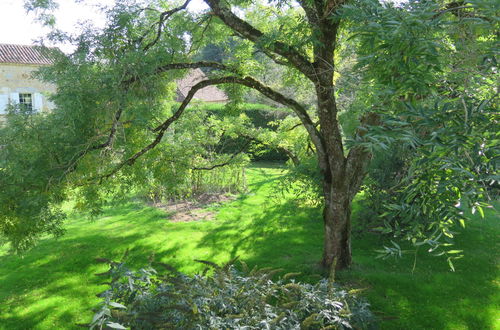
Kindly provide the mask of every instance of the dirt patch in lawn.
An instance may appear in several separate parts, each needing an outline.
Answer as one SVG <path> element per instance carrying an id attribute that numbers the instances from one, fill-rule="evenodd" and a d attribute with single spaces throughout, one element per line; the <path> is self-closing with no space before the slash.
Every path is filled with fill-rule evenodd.
<path id="1" fill-rule="evenodd" d="M 236 197 L 223 194 L 202 194 L 192 200 L 170 201 L 168 202 L 152 203 L 151 206 L 163 210 L 169 214 L 168 219 L 172 222 L 185 222 L 205 220 L 210 220 L 214 218 L 217 212 L 205 210 L 206 207 L 224 203 L 235 199 Z"/>

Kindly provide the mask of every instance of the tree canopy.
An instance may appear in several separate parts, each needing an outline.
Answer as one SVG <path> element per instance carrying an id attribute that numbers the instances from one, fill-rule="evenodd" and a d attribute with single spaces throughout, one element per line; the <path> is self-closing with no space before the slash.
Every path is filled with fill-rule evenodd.
<path id="1" fill-rule="evenodd" d="M 293 112 L 291 130 L 298 129 L 308 141 L 297 146 L 312 151 L 319 173 L 325 232 L 322 265 L 344 268 L 351 264 L 351 202 L 362 186 L 371 158 L 378 152 L 391 152 L 399 145 L 411 151 L 406 179 L 395 187 L 400 193 L 389 203 L 385 218 L 384 230 L 403 234 L 414 243 L 435 246 L 441 236 L 452 237 L 451 224 L 464 221 L 455 205 L 461 201 L 480 210 L 489 188 L 495 182 L 498 157 L 496 55 L 498 24 L 494 3 L 490 0 L 465 2 L 412 1 L 396 4 L 371 0 L 349 1 L 311 0 L 294 2 L 282 1 L 261 2 L 206 0 L 209 10 L 197 13 L 186 11 L 189 0 L 173 5 L 167 1 L 121 1 L 107 11 L 107 26 L 101 30 L 86 25 L 80 34 L 73 36 L 54 31 L 49 38 L 72 41 L 77 47 L 73 54 L 59 57 L 55 65 L 40 71 L 39 77 L 57 84 L 59 90 L 52 98 L 57 108 L 50 114 L 31 115 L 13 109 L 0 135 L 0 187 L 0 232 L 18 251 L 28 248 L 44 233 L 61 234 L 63 216 L 59 207 L 69 194 L 77 195 L 80 209 L 98 211 L 105 195 L 127 191 L 143 185 L 147 177 L 175 177 L 180 171 L 243 160 L 224 153 L 208 158 L 206 151 L 207 134 L 215 139 L 224 131 L 236 135 L 249 130 L 244 117 L 238 115 L 238 106 L 250 90 Z M 233 100 L 225 107 L 230 117 L 216 122 L 197 118 L 190 106 L 197 90 L 210 85 L 222 86 Z M 210 68 L 207 79 L 195 84 L 181 104 L 172 102 L 176 80 L 192 68 Z M 42 18 L 51 23 L 48 11 L 54 7 L 55 1 L 30 0 L 26 7 L 41 11 Z M 214 57 L 212 61 L 199 60 L 200 52 L 210 46 L 220 47 L 231 56 Z"/>

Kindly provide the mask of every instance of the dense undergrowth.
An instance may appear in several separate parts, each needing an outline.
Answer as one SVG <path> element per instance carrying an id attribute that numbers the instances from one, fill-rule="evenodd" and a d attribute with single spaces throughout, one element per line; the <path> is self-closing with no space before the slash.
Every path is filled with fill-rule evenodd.
<path id="1" fill-rule="evenodd" d="M 181 273 L 171 266 L 163 263 L 154 263 L 137 271 L 130 270 L 124 261 L 114 261 L 100 258 L 100 261 L 109 264 L 110 270 L 100 275 L 106 277 L 110 282 L 109 289 L 99 295 L 103 300 L 90 325 L 90 329 L 127 329 L 267 329 L 280 330 L 303 329 L 372 329 L 375 321 L 367 302 L 355 295 L 355 290 L 346 291 L 334 282 L 334 274 L 313 284 L 297 282 L 293 278 L 298 273 L 288 273 L 278 279 L 272 279 L 280 270 L 249 268 L 244 262 L 240 262 L 241 270 L 236 267 L 234 259 L 223 265 L 218 265 L 209 261 L 196 260 L 207 266 L 203 273 L 191 276 Z"/>
<path id="2" fill-rule="evenodd" d="M 214 220 L 170 224 L 164 212 L 135 202 L 108 207 L 102 216 L 92 222 L 75 213 L 68 222 L 66 235 L 59 239 L 45 239 L 34 249 L 22 256 L 9 255 L 6 247 L 0 249 L 0 329 L 71 329 L 89 322 L 99 299 L 95 295 L 106 289 L 102 279 L 94 275 L 107 270 L 106 266 L 95 262 L 96 257 L 115 259 L 120 257 L 126 249 L 130 249 L 128 263 L 131 268 L 139 268 L 155 252 L 155 260 L 171 264 L 183 272 L 190 274 L 202 271 L 204 266 L 192 261 L 198 259 L 209 260 L 220 264 L 238 256 L 250 266 L 284 268 L 284 272 L 301 272 L 298 280 L 310 283 L 318 282 L 321 272 L 317 265 L 322 249 L 322 227 L 320 210 L 313 208 L 298 207 L 290 195 L 281 199 L 271 198 L 273 184 L 281 178 L 281 169 L 274 165 L 259 164 L 247 170 L 249 192 L 226 204 L 210 207 L 218 214 Z M 465 257 L 455 262 L 456 272 L 451 272 L 445 260 L 420 253 L 407 252 L 402 260 L 376 259 L 376 251 L 383 243 L 376 234 L 359 230 L 353 238 L 354 265 L 350 271 L 338 274 L 338 280 L 349 287 L 362 290 L 379 320 L 381 329 L 494 329 L 499 327 L 498 260 L 499 250 L 497 239 L 500 229 L 497 216 L 490 210 L 485 219 L 473 218 L 468 228 L 461 230 L 456 239 L 457 249 L 464 250 Z M 358 211 L 354 209 L 354 220 Z"/>

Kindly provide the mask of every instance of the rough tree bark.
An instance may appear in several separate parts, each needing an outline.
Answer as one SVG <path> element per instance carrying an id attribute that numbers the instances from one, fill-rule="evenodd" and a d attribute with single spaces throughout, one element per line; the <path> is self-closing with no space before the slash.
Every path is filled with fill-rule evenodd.
<path id="1" fill-rule="evenodd" d="M 340 127 L 337 117 L 338 113 L 333 78 L 335 67 L 334 57 L 337 46 L 337 39 L 340 21 L 328 17 L 342 5 L 342 1 L 315 1 L 314 5 L 304 0 L 302 4 L 312 28 L 316 31 L 319 41 L 313 48 L 315 76 L 312 80 L 314 84 L 317 97 L 317 112 L 319 119 L 321 140 L 324 145 L 325 155 L 318 154 L 318 159 L 323 177 L 323 188 L 324 208 L 323 212 L 324 230 L 324 242 L 322 266 L 329 267 L 334 263 L 337 269 L 348 268 L 352 263 L 351 240 L 351 206 L 352 200 L 358 190 L 365 172 L 365 168 L 370 158 L 369 154 L 360 150 L 351 150 L 352 154 L 346 155 L 343 144 Z"/>

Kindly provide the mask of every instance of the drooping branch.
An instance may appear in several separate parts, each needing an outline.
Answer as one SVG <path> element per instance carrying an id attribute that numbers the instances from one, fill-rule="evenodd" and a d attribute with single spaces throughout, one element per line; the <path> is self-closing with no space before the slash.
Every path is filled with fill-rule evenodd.
<path id="1" fill-rule="evenodd" d="M 69 160 L 67 164 L 63 165 L 65 169 L 64 174 L 58 180 L 62 180 L 64 176 L 76 170 L 79 160 L 92 151 L 108 148 L 112 145 L 115 138 L 119 122 L 123 112 L 123 107 L 119 107 L 119 109 L 115 113 L 110 131 L 105 142 L 95 145 L 91 145 L 91 143 L 87 144 L 86 148 L 77 153 Z"/>
<path id="2" fill-rule="evenodd" d="M 265 34 L 233 13 L 230 8 L 219 0 L 204 0 L 210 7 L 215 15 L 221 19 L 227 26 L 244 38 L 254 43 L 259 48 L 265 48 L 267 52 L 275 53 L 287 59 L 291 63 L 307 77 L 312 80 L 315 80 L 314 68 L 312 64 L 305 56 L 301 54 L 292 46 L 279 41 L 267 42 L 264 47 L 260 42 Z"/>
<path id="3" fill-rule="evenodd" d="M 101 180 L 111 177 L 127 165 L 133 165 L 137 159 L 157 146 L 161 141 L 166 131 L 175 121 L 179 119 L 187 107 L 198 90 L 212 85 L 227 84 L 229 83 L 242 85 L 256 90 L 271 99 L 293 109 L 307 130 L 313 142 L 320 157 L 326 157 L 321 136 L 304 107 L 294 100 L 287 97 L 254 79 L 249 77 L 226 76 L 217 78 L 204 80 L 196 84 L 191 88 L 186 97 L 174 114 L 153 130 L 157 134 L 154 140 L 139 151 L 117 165 L 111 172 L 99 177 L 100 181 Z"/>
<path id="4" fill-rule="evenodd" d="M 106 141 L 102 143 L 90 146 L 76 155 L 68 167 L 73 170 L 78 160 L 87 154 L 88 152 L 103 149 L 109 147 L 114 141 L 119 122 L 123 112 L 123 107 L 120 107 L 115 113 L 112 125 Z M 176 69 L 189 69 L 207 67 L 223 70 L 230 72 L 235 72 L 234 70 L 220 63 L 207 61 L 198 61 L 200 62 L 184 63 L 173 63 L 160 66 L 155 69 L 155 74 L 157 74 Z M 124 81 L 120 84 L 127 90 L 131 84 L 139 80 L 139 77 L 135 76 Z"/>
<path id="5" fill-rule="evenodd" d="M 96 150 L 103 149 L 108 147 L 113 143 L 116 133 L 117 129 L 121 116 L 123 112 L 123 107 L 120 107 L 116 112 L 114 116 L 112 125 L 108 136 L 106 141 L 105 142 L 91 147 L 90 150 Z"/>
<path id="6" fill-rule="evenodd" d="M 154 74 L 160 74 L 172 70 L 190 69 L 201 68 L 211 68 L 225 71 L 234 73 L 238 73 L 237 71 L 223 64 L 218 62 L 208 61 L 199 61 L 197 62 L 173 63 L 158 66 L 154 71 Z M 138 76 L 134 76 L 124 81 L 124 84 L 130 84 L 139 80 L 140 79 Z"/>
<path id="7" fill-rule="evenodd" d="M 156 147 L 161 141 L 166 131 L 170 126 L 173 123 L 180 118 L 183 113 L 198 90 L 199 90 L 212 84 L 210 80 L 206 80 L 198 83 L 191 88 L 186 97 L 181 104 L 177 110 L 173 115 L 166 120 L 159 126 L 155 129 L 153 131 L 157 133 L 155 139 L 150 143 L 139 151 L 133 154 L 132 156 L 121 162 L 110 172 L 98 178 L 101 180 L 108 178 L 114 175 L 126 165 L 133 165 L 137 159 L 146 153 L 150 150 Z"/>
<path id="8" fill-rule="evenodd" d="M 229 83 L 242 85 L 254 89 L 270 99 L 291 108 L 296 114 L 308 132 L 321 158 L 324 157 L 324 148 L 322 139 L 320 134 L 305 108 L 296 101 L 285 96 L 251 77 L 225 76 L 227 77 L 223 77 L 206 80 L 199 83 L 196 86 L 203 83 L 208 83 L 204 87 L 210 85 L 227 84 Z M 165 122 L 154 129 L 155 132 L 160 131 L 165 126 Z"/>

